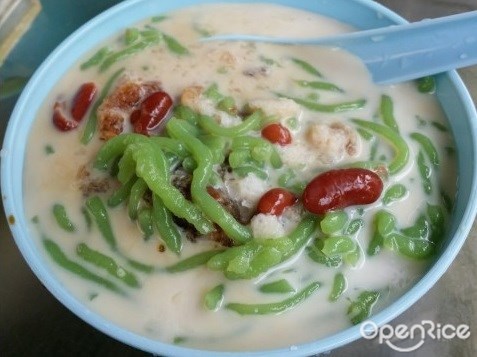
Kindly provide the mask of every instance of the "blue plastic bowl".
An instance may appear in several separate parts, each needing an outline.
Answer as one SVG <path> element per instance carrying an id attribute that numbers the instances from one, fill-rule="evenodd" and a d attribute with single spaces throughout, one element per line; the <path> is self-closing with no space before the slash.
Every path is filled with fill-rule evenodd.
<path id="1" fill-rule="evenodd" d="M 167 344 L 138 335 L 113 324 L 101 316 L 91 311 L 67 291 L 51 272 L 42 252 L 38 251 L 33 241 L 24 212 L 23 191 L 23 169 L 25 148 L 32 123 L 39 108 L 48 93 L 75 61 L 95 46 L 126 27 L 155 14 L 202 2 L 239 2 L 226 0 L 216 1 L 185 0 L 167 1 L 133 0 L 124 2 L 112 8 L 90 21 L 65 40 L 42 64 L 24 90 L 10 119 L 1 153 L 1 185 L 6 215 L 16 218 L 10 227 L 17 244 L 28 264 L 41 281 L 57 299 L 79 317 L 96 328 L 118 340 L 140 349 L 161 355 L 204 356 L 224 355 L 224 353 L 196 350 Z M 458 190 L 455 210 L 443 250 L 423 277 L 410 290 L 372 318 L 377 325 L 385 324 L 396 317 L 408 308 L 433 286 L 450 265 L 465 241 L 474 219 L 477 205 L 476 194 L 476 166 L 472 164 L 476 161 L 477 151 L 477 117 L 473 103 L 465 87 L 455 71 L 437 76 L 437 96 L 450 121 L 451 130 L 458 135 L 457 145 L 458 163 Z M 406 21 L 402 18 L 383 6 L 368 0 L 261 0 L 294 7 L 323 14 L 362 29 L 376 28 Z M 357 339 L 361 336 L 358 325 L 325 338 L 291 348 L 247 353 L 252 356 L 265 353 L 270 356 L 278 355 L 297 356 L 310 355 L 331 350 Z M 239 352 L 230 352 L 225 355 L 237 355 Z"/>

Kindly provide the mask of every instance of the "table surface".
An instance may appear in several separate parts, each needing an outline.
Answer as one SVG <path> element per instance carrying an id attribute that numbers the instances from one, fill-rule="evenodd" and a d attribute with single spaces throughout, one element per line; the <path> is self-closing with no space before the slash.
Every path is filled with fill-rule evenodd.
<path id="1" fill-rule="evenodd" d="M 3 213 L 0 219 L 0 355 L 5 356 L 99 356 L 147 356 L 148 354 L 125 345 L 105 335 L 86 324 L 59 303 L 39 282 L 25 263 L 12 238 Z M 414 305 L 390 324 L 394 325 L 404 324 L 410 326 L 423 320 L 430 320 L 436 323 L 457 325 L 466 324 L 470 326 L 471 336 L 467 339 L 437 340 L 429 339 L 411 355 L 418 356 L 473 356 L 477 354 L 477 284 L 473 282 L 472 274 L 477 268 L 477 224 L 475 223 L 463 248 L 450 268 L 433 288 Z M 28 78 L 48 54 L 63 39 L 87 20 L 119 1 L 111 0 L 41 0 L 42 11 L 0 68 L 0 85 L 5 79 L 15 76 Z M 411 21 L 453 14 L 477 9 L 477 0 L 381 0 L 380 2 Z M 403 354 L 376 340 L 360 339 L 332 352 L 328 356 L 397 356 Z M 0 136 L 2 140 L 5 127 L 18 95 L 0 99 Z M 477 103 L 477 65 L 459 71 L 473 98 Z"/>

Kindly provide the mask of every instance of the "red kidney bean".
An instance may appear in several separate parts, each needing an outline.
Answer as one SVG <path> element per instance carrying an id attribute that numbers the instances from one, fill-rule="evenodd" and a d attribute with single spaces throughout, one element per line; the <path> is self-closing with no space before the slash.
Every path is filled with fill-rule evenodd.
<path id="1" fill-rule="evenodd" d="M 265 193 L 260 199 L 257 206 L 257 212 L 267 214 L 278 215 L 282 214 L 285 209 L 286 208 L 293 205 L 297 199 L 294 194 L 284 189 L 280 188 L 273 188 Z"/>
<path id="2" fill-rule="evenodd" d="M 91 82 L 82 84 L 78 90 L 75 95 L 72 102 L 71 110 L 71 114 L 72 118 L 78 122 L 81 121 L 84 116 L 88 110 L 94 99 L 97 92 L 97 88 L 95 84 Z"/>
<path id="3" fill-rule="evenodd" d="M 130 115 L 130 121 L 133 126 L 134 126 L 136 122 L 140 119 L 141 111 L 140 109 L 135 109 Z"/>
<path id="4" fill-rule="evenodd" d="M 173 104 L 171 97 L 165 91 L 157 91 L 148 96 L 141 104 L 139 109 L 141 113 L 137 114 L 133 113 L 131 117 L 134 132 L 146 135 L 149 135 L 151 131 L 157 128 L 160 123 L 168 114 Z"/>
<path id="5" fill-rule="evenodd" d="M 69 131 L 74 129 L 79 125 L 78 121 L 75 121 L 68 118 L 64 115 L 63 111 L 64 107 L 64 103 L 56 102 L 55 103 L 53 109 L 53 113 L 52 120 L 55 127 L 61 131 Z"/>
<path id="6" fill-rule="evenodd" d="M 274 123 L 268 125 L 262 129 L 261 133 L 262 137 L 263 137 L 272 143 L 276 143 L 283 146 L 290 144 L 292 140 L 291 132 L 285 127 L 278 123 Z"/>
<path id="7" fill-rule="evenodd" d="M 356 168 L 350 168 L 346 169 L 338 169 L 325 172 L 317 176 L 306 186 L 302 197 L 304 207 L 309 211 L 316 214 L 323 214 L 331 210 L 340 209 L 354 205 L 360 205 L 373 203 L 379 198 L 383 189 L 383 183 L 380 177 L 374 172 L 366 169 Z"/>

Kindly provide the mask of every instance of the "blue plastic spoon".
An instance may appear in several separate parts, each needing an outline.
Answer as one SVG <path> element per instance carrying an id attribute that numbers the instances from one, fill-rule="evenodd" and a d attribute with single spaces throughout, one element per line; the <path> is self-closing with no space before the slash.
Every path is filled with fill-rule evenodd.
<path id="1" fill-rule="evenodd" d="M 406 24 L 396 25 L 376 29 L 354 32 L 330 37 L 312 38 L 307 39 L 233 34 L 227 35 L 219 35 L 201 39 L 205 41 L 237 41 L 260 42 L 294 45 L 319 45 L 337 47 L 347 50 L 361 59 L 369 70 L 375 83 L 388 84 L 414 79 L 472 65 L 477 64 L 477 11 L 470 12 Z"/>

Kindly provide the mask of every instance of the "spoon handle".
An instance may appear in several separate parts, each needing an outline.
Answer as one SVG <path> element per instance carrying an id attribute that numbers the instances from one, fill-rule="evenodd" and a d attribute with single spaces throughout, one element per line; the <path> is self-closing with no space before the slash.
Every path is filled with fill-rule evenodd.
<path id="1" fill-rule="evenodd" d="M 246 41 L 303 45 L 322 45 L 342 48 L 359 57 L 367 67 L 371 74 L 375 83 L 388 84 L 414 79 L 454 69 L 477 64 L 477 11 L 474 11 L 433 19 L 428 19 L 417 22 L 349 33 L 335 36 L 307 39 L 246 35 L 220 35 L 202 39 L 206 41 L 214 40 L 233 41 Z"/>
<path id="2" fill-rule="evenodd" d="M 390 28 L 388 32 L 383 32 L 382 37 L 371 36 L 356 42 L 349 40 L 350 47 L 343 46 L 361 58 L 369 69 L 376 83 L 388 83 L 404 81 L 468 66 L 477 63 L 477 12 L 471 12 L 452 16 L 422 21 L 404 26 L 401 31 L 397 25 L 395 29 Z"/>

